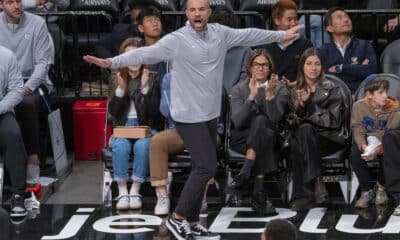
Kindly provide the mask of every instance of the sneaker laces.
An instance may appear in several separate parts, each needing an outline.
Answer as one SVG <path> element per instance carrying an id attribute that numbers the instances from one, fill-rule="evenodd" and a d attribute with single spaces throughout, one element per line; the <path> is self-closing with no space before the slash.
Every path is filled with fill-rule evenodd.
<path id="1" fill-rule="evenodd" d="M 208 233 L 208 229 L 207 229 L 202 225 L 198 223 L 196 223 L 196 224 L 192 226 L 192 228 L 199 232 L 203 232 Z"/>
<path id="2" fill-rule="evenodd" d="M 170 197 L 159 197 L 158 200 L 159 203 L 163 205 L 165 205 L 165 204 L 169 198 Z"/>
<path id="3" fill-rule="evenodd" d="M 182 220 L 181 222 L 180 229 L 186 236 L 192 234 L 192 232 L 190 226 L 190 224 L 186 221 L 188 220 Z"/>
<path id="4" fill-rule="evenodd" d="M 143 196 L 139 194 L 132 194 L 128 196 L 132 198 L 138 197 L 136 198 L 140 198 Z"/>
<path id="5" fill-rule="evenodd" d="M 31 197 L 24 200 L 24 204 L 27 210 L 30 211 L 34 210 L 35 209 L 39 209 L 40 207 L 40 203 L 37 199 L 34 193 L 32 191 L 31 193 Z"/>
<path id="6" fill-rule="evenodd" d="M 117 196 L 114 200 L 117 200 L 118 201 L 123 198 L 128 198 L 129 201 L 129 195 L 121 195 Z"/>

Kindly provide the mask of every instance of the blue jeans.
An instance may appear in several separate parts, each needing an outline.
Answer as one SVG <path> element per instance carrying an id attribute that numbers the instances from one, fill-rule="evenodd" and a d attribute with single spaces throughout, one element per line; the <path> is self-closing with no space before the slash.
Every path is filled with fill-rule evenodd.
<path id="1" fill-rule="evenodd" d="M 123 138 L 112 138 L 111 142 L 112 152 L 112 157 L 114 176 L 114 180 L 118 182 L 126 182 L 129 178 L 129 164 L 130 154 L 133 148 L 134 159 L 133 164 L 133 173 L 132 177 L 131 177 L 133 181 L 143 183 L 148 175 L 149 171 L 149 148 L 150 138 L 146 138 L 134 140 Z M 138 121 L 135 117 L 135 119 L 128 119 L 125 126 L 138 126 Z M 157 132 L 152 129 L 152 136 Z"/>
<path id="2" fill-rule="evenodd" d="M 327 31 L 324 29 L 323 24 L 323 18 L 322 18 L 318 15 L 311 15 L 310 18 L 310 24 L 311 34 L 310 39 L 316 49 L 317 48 L 321 47 L 324 43 L 330 43 L 331 41 L 330 37 Z M 301 16 L 299 20 L 299 24 L 305 24 L 305 18 L 304 16 L 305 15 Z M 306 29 L 301 29 L 300 32 L 302 36 L 306 37 L 305 30 Z M 322 43 L 322 33 L 324 38 Z"/>

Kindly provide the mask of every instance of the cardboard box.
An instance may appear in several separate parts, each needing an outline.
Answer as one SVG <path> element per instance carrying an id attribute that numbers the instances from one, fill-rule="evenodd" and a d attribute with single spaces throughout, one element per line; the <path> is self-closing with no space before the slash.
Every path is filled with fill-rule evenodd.
<path id="1" fill-rule="evenodd" d="M 142 138 L 146 138 L 151 136 L 151 128 L 147 126 L 119 126 L 113 129 L 113 137 L 120 138 L 137 139 Z"/>

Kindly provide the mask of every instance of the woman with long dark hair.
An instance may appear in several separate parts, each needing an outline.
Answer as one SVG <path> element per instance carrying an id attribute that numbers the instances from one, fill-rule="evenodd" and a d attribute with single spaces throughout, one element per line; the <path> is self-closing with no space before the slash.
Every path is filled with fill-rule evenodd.
<path id="1" fill-rule="evenodd" d="M 297 126 L 292 126 L 294 133 L 294 141 L 291 145 L 290 157 L 293 169 L 293 194 L 294 200 L 292 205 L 292 209 L 297 211 L 311 208 L 316 201 L 315 190 L 315 183 L 317 179 L 321 174 L 321 157 L 325 154 L 332 153 L 340 148 L 346 143 L 346 138 L 339 133 L 344 126 L 342 118 L 344 104 L 340 89 L 333 82 L 326 79 L 323 72 L 321 58 L 319 51 L 313 48 L 306 49 L 300 59 L 296 87 L 291 90 L 291 109 L 297 115 L 299 120 Z"/>
<path id="2" fill-rule="evenodd" d="M 235 195 L 239 195 L 247 185 L 247 181 L 253 171 L 255 175 L 255 182 L 252 200 L 252 207 L 261 215 L 274 212 L 273 205 L 266 201 L 266 194 L 264 188 L 264 175 L 277 169 L 277 165 L 275 154 L 277 134 L 280 122 L 287 111 L 288 95 L 288 89 L 278 81 L 277 76 L 273 74 L 274 70 L 274 66 L 270 54 L 264 49 L 256 49 L 251 53 L 247 68 L 247 80 L 239 82 L 231 91 L 232 99 L 231 103 L 233 128 L 231 134 L 230 142 L 231 148 L 238 152 L 246 155 L 246 159 L 240 172 L 228 187 L 227 192 Z"/>
<path id="3" fill-rule="evenodd" d="M 119 69 L 116 75 L 113 84 L 114 88 L 111 92 L 111 96 L 109 104 L 109 112 L 113 119 L 115 126 L 136 126 L 143 125 L 150 126 L 153 134 L 158 130 L 162 130 L 162 118 L 159 111 L 160 97 L 160 84 L 153 77 L 146 66 L 141 65 Z M 111 144 L 112 150 L 112 157 L 114 176 L 114 180 L 118 182 L 119 195 L 116 207 L 119 210 L 136 209 L 141 208 L 142 204 L 139 192 L 141 184 L 145 181 L 149 170 L 149 148 L 150 138 L 139 139 L 134 141 L 126 138 L 112 138 Z M 124 53 L 141 46 L 141 39 L 137 38 L 128 38 L 121 44 L 120 53 Z M 129 165 L 129 160 L 132 149 L 134 154 L 132 185 L 128 194 L 127 185 Z"/>

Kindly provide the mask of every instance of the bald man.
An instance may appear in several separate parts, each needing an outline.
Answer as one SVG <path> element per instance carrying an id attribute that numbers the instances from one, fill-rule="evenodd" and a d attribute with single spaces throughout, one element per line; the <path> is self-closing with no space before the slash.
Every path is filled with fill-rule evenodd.
<path id="1" fill-rule="evenodd" d="M 101 59 L 91 56 L 84 56 L 84 60 L 105 68 L 119 68 L 131 65 L 154 64 L 164 60 L 170 62 L 171 70 L 171 115 L 176 124 L 176 130 L 183 140 L 186 148 L 190 153 L 191 157 L 192 169 L 183 189 L 175 210 L 170 216 L 166 223 L 167 227 L 177 239 L 220 239 L 219 235 L 210 232 L 198 223 L 202 199 L 207 182 L 215 175 L 217 168 L 216 143 L 216 119 L 220 114 L 222 91 L 222 84 L 225 56 L 228 49 L 239 46 L 254 46 L 294 39 L 300 35 L 296 32 L 304 26 L 296 26 L 286 31 L 272 31 L 257 29 L 234 29 L 218 24 L 208 24 L 208 19 L 212 13 L 208 0 L 188 0 L 185 11 L 188 21 L 185 26 L 167 35 L 152 46 L 140 48 L 110 59 Z"/>

